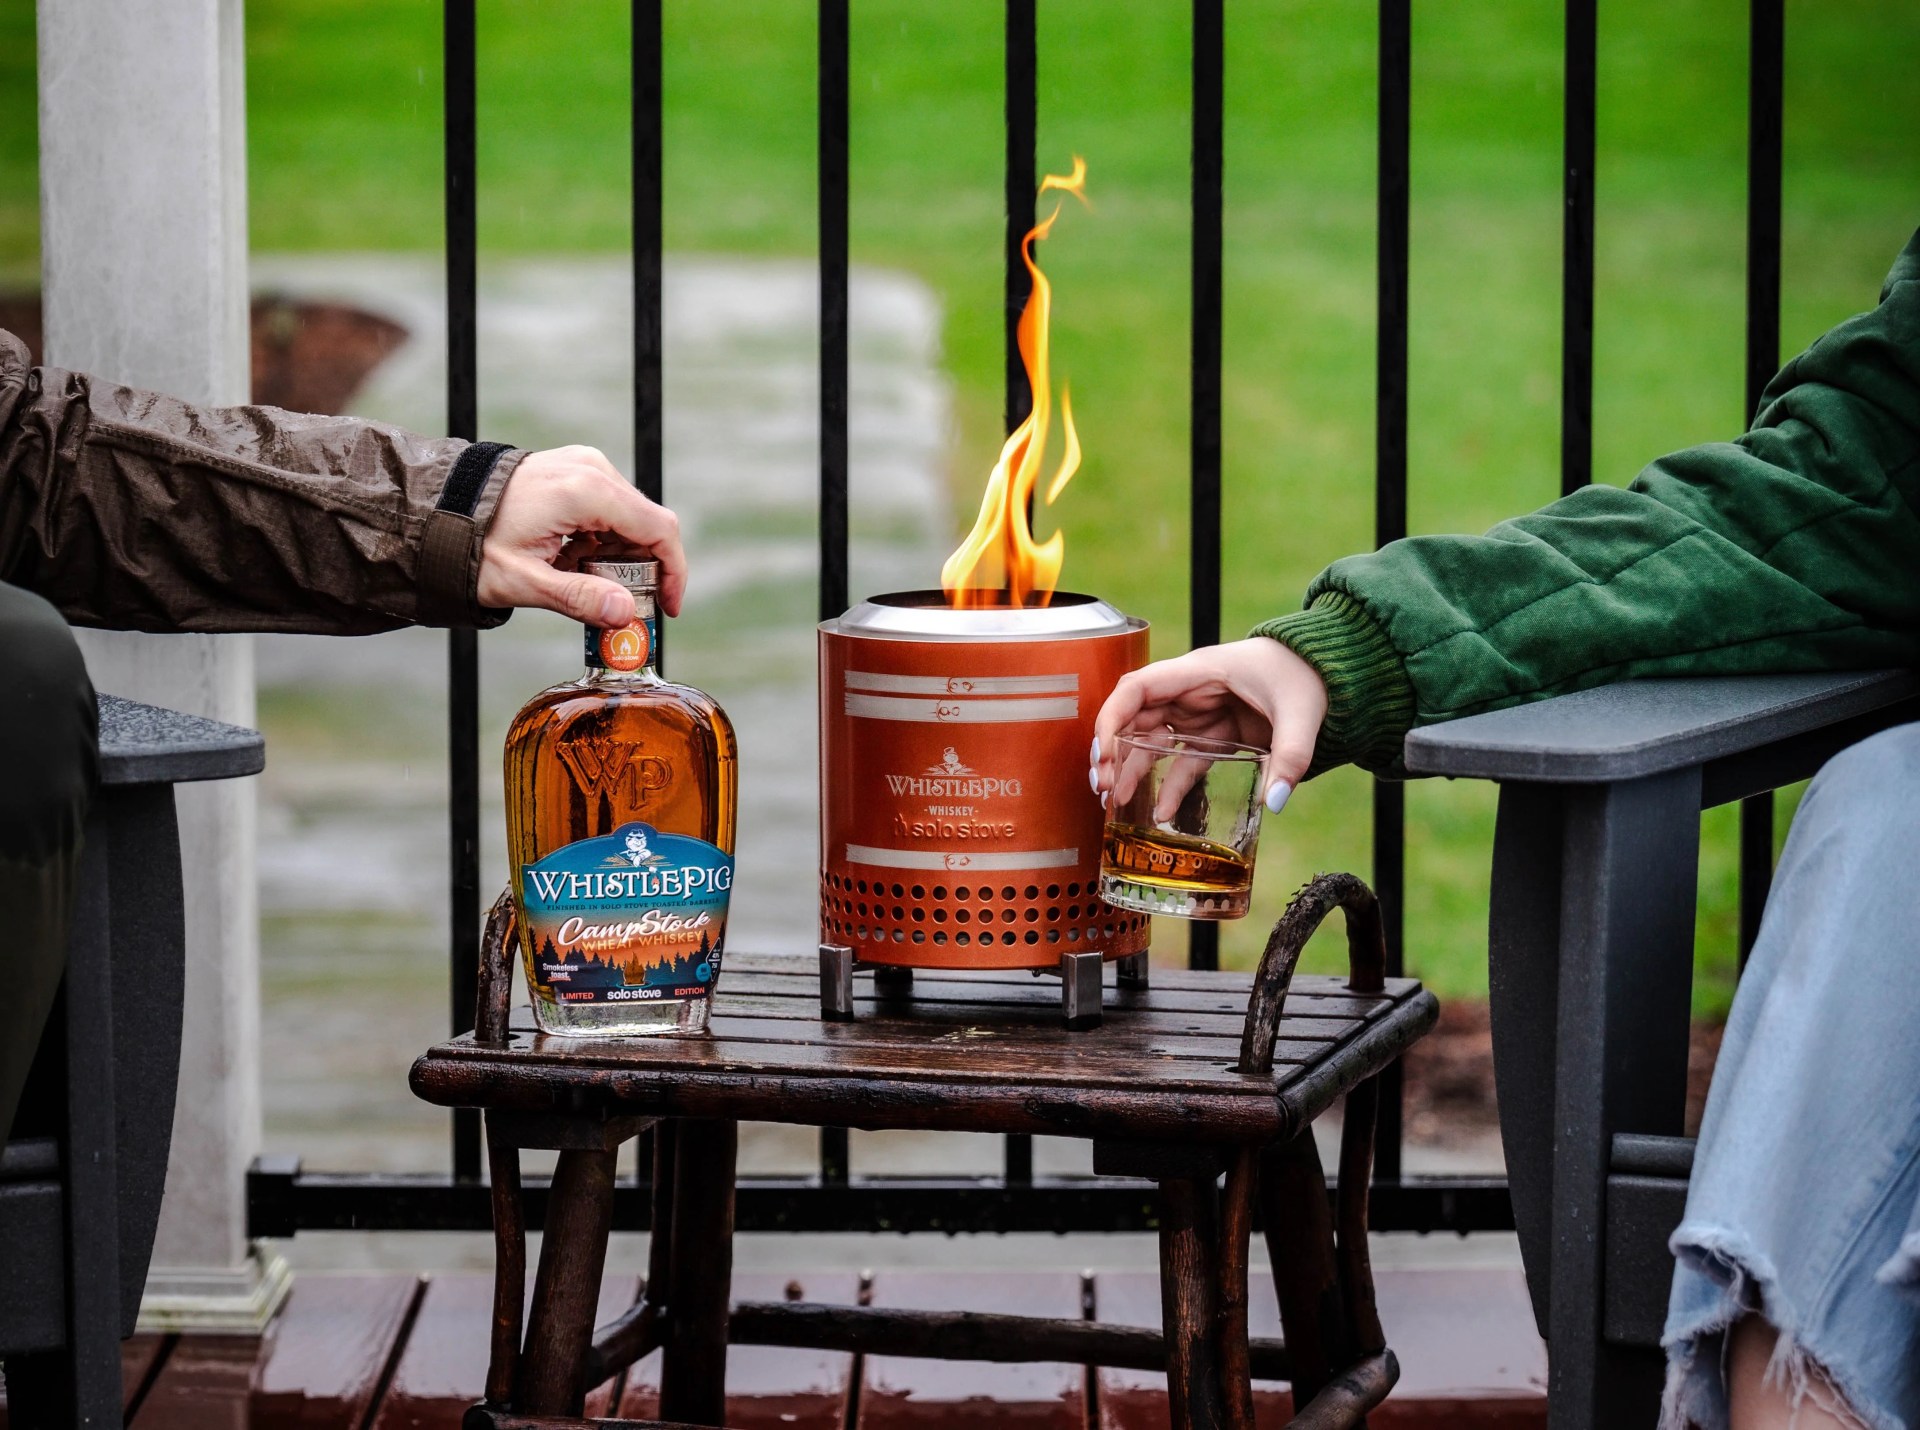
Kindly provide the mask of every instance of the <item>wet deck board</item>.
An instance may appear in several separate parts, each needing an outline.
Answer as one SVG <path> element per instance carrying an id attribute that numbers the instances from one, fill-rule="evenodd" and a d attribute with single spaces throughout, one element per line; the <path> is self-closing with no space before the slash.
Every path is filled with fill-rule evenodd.
<path id="1" fill-rule="evenodd" d="M 453 1274 L 429 1279 L 408 1339 L 396 1363 L 391 1384 L 374 1423 L 374 1430 L 458 1430 L 464 1411 L 478 1400 L 484 1388 L 491 1329 L 492 1277 L 478 1274 Z M 633 1276 L 610 1277 L 603 1285 L 596 1321 L 608 1322 L 633 1302 L 639 1281 Z"/>
<path id="2" fill-rule="evenodd" d="M 146 1387 L 132 1423 L 136 1430 L 238 1426 L 256 1430 L 329 1430 L 333 1427 L 454 1427 L 483 1388 L 490 1307 L 489 1277 L 303 1273 L 280 1317 L 265 1338 L 139 1336 L 124 1347 L 123 1370 L 129 1403 Z M 1368 1421 L 1381 1430 L 1544 1430 L 1546 1360 L 1518 1271 L 1462 1269 L 1382 1272 L 1378 1278 L 1383 1320 L 1404 1372 L 1394 1394 Z M 871 1356 L 861 1379 L 858 1430 L 891 1430 L 936 1423 L 944 1427 L 1087 1427 L 1086 1371 L 1067 1365 L 1014 1366 Z M 847 1425 L 856 1359 L 849 1355 L 767 1347 L 734 1347 L 729 1356 L 728 1424 L 738 1430 L 839 1430 Z M 882 1271 L 874 1280 L 874 1300 L 884 1305 L 1072 1316 L 1080 1313 L 1080 1278 L 1067 1273 Z M 1154 1373 L 1102 1370 L 1092 1424 L 1102 1430 L 1165 1426 L 1164 1378 Z M 1158 1325 L 1158 1278 L 1147 1272 L 1102 1273 L 1093 1278 L 1094 1311 L 1102 1320 Z M 781 1300 L 795 1281 L 804 1300 L 851 1301 L 858 1279 L 848 1271 L 797 1275 L 741 1274 L 734 1284 L 739 1299 Z M 657 1407 L 657 1354 L 634 1368 L 620 1387 L 622 1417 L 647 1418 Z M 1255 1275 L 1251 1284 L 1253 1333 L 1277 1334 L 1277 1315 L 1267 1278 Z M 1290 1408 L 1285 1388 L 1268 1385 L 1256 1391 L 1260 1426 L 1282 1424 Z M 610 1319 L 635 1295 L 636 1277 L 609 1277 L 598 1313 Z M 589 1398 L 588 1414 L 609 1414 L 614 1385 Z"/>
<path id="3" fill-rule="evenodd" d="M 843 1430 L 848 1413 L 854 1357 L 848 1353 L 765 1346 L 732 1346 L 728 1350 L 726 1423 L 735 1430 Z M 734 1298 L 741 1301 L 805 1300 L 833 1304 L 854 1304 L 860 1281 L 854 1273 L 815 1272 L 791 1276 L 740 1274 L 733 1279 Z M 656 1351 L 630 1369 L 618 1411 L 622 1418 L 646 1420 L 658 1415 L 660 1356 Z"/>
<path id="4" fill-rule="evenodd" d="M 1087 1421 L 1086 1372 L 1083 1367 L 1056 1363 L 1012 1364 L 944 1361 L 888 1356 L 866 1356 L 856 1430 L 908 1430 L 913 1427 L 989 1424 L 1032 1430 L 1084 1430 Z M 882 1307 L 990 1312 L 1077 1319 L 1082 1313 L 1082 1279 L 1074 1273 L 886 1272 L 874 1277 L 872 1303 Z"/>
<path id="5" fill-rule="evenodd" d="M 298 1279 L 266 1342 L 252 1399 L 254 1430 L 360 1430 L 402 1346 L 407 1323 L 426 1291 L 421 1278 L 371 1274 L 339 1275 L 308 1274 Z"/>

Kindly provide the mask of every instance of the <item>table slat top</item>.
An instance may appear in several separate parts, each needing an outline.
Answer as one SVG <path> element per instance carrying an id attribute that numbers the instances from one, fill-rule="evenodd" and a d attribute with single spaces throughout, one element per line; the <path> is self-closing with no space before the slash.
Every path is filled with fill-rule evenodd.
<path id="1" fill-rule="evenodd" d="M 917 970 L 910 992 L 883 993 L 864 975 L 856 979 L 855 1017 L 847 1022 L 820 1019 L 818 963 L 808 957 L 746 954 L 730 957 L 714 997 L 710 1036 L 589 1039 L 541 1035 L 520 1008 L 505 1046 L 481 1045 L 467 1035 L 432 1048 L 414 1067 L 414 1090 L 435 1103 L 535 1110 L 586 1099 L 612 1112 L 709 1115 L 854 1126 L 974 1127 L 982 1114 L 993 1131 L 1024 1118 L 1071 1136 L 1074 1100 L 1084 1095 L 1117 1114 L 1159 1100 L 1166 1115 L 1187 1125 L 1220 1120 L 1253 1128 L 1310 1115 L 1418 1036 L 1432 1022 L 1434 1003 L 1415 980 L 1392 979 L 1381 994 L 1354 993 L 1340 977 L 1298 975 L 1288 998 L 1271 1075 L 1236 1072 L 1251 975 L 1154 969 L 1149 990 L 1117 988 L 1109 967 L 1101 1026 L 1077 1033 L 1060 1027 L 1058 981 L 1015 972 Z"/>

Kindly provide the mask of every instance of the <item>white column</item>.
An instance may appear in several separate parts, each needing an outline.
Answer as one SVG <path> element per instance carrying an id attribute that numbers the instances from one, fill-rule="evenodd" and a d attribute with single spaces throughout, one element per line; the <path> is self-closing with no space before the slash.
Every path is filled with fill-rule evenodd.
<path id="1" fill-rule="evenodd" d="M 242 0 L 37 0 L 45 361 L 206 403 L 244 402 L 249 396 Z M 141 1321 L 157 1329 L 259 1330 L 284 1298 L 288 1273 L 276 1255 L 258 1253 L 245 1236 L 245 1173 L 260 1144 L 258 946 L 252 781 L 183 787 L 179 794 L 188 957 L 183 1055 L 166 1196 Z M 81 640 L 95 684 L 100 690 L 250 725 L 254 716 L 253 650 L 247 637 L 86 632 Z"/>

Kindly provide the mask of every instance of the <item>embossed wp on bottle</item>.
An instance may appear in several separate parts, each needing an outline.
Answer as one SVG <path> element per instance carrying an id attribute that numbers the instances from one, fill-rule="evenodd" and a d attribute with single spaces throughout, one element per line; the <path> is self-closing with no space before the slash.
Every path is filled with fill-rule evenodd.
<path id="1" fill-rule="evenodd" d="M 666 682 L 657 672 L 656 562 L 589 562 L 587 571 L 621 582 L 636 597 L 635 621 L 616 629 L 586 628 L 586 674 L 535 696 L 516 716 L 504 747 L 508 848 L 526 977 L 537 1023 L 544 1032 L 580 1037 L 704 1032 L 722 960 L 733 867 L 737 797 L 734 730 L 716 702 L 696 688 Z"/>

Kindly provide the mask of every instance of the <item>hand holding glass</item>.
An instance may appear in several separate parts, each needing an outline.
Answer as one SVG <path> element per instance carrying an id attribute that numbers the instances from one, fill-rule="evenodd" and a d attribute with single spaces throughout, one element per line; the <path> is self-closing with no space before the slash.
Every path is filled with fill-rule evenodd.
<path id="1" fill-rule="evenodd" d="M 1248 912 L 1261 813 L 1260 786 L 1265 750 L 1244 744 L 1167 732 L 1120 736 L 1103 843 L 1100 895 L 1108 904 L 1133 911 L 1207 920 L 1237 919 Z"/>

